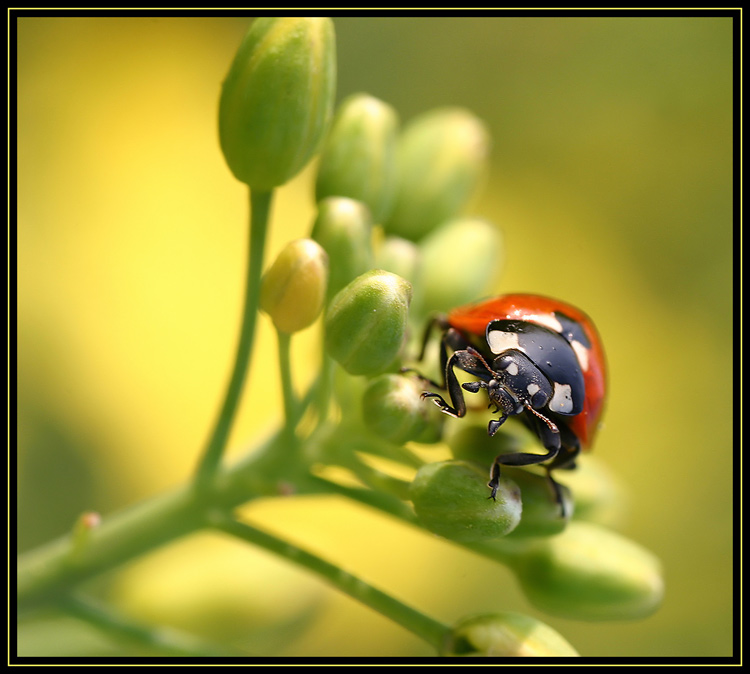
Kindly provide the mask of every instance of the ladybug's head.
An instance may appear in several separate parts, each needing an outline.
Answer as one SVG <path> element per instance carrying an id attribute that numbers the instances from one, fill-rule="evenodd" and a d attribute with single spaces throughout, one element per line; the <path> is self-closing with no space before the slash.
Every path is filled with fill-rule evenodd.
<path id="1" fill-rule="evenodd" d="M 486 371 L 486 375 L 479 381 L 464 383 L 461 387 L 470 392 L 477 392 L 481 389 L 487 390 L 490 406 L 495 406 L 495 411 L 501 413 L 500 419 L 489 421 L 488 432 L 492 437 L 509 416 L 520 414 L 527 410 L 545 423 L 554 434 L 558 432 L 556 425 L 539 411 L 548 405 L 554 394 L 552 387 L 549 382 L 529 359 L 521 351 L 511 350 L 507 351 L 496 358 L 491 367 L 481 355 L 470 346 L 469 350 Z"/>

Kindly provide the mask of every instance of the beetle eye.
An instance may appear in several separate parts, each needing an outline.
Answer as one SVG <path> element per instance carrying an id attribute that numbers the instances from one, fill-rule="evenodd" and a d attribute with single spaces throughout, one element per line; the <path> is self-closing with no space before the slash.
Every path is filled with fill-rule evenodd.
<path id="1" fill-rule="evenodd" d="M 535 383 L 531 383 L 526 387 L 529 395 L 529 401 L 532 407 L 537 408 L 542 408 L 548 401 L 548 395 Z"/>

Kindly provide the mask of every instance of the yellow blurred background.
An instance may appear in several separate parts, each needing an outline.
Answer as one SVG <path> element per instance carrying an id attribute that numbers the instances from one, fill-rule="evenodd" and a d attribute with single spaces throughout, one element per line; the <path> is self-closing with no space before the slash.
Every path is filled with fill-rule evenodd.
<path id="1" fill-rule="evenodd" d="M 260 503 L 249 509 L 253 518 L 446 623 L 480 611 L 516 610 L 541 618 L 588 656 L 727 656 L 732 652 L 733 536 L 732 173 L 733 26 L 731 18 L 545 18 L 336 18 L 340 99 L 363 90 L 393 104 L 404 121 L 433 106 L 464 105 L 488 123 L 494 141 L 490 179 L 472 211 L 500 225 L 506 243 L 506 265 L 492 291 L 544 292 L 579 305 L 595 318 L 607 349 L 612 381 L 604 425 L 595 451 L 629 489 L 629 509 L 620 530 L 657 554 L 665 564 L 666 596 L 662 610 L 644 621 L 596 624 L 550 618 L 530 607 L 508 571 L 435 538 L 334 498 Z M 244 18 L 26 18 L 18 20 L 18 538 L 21 551 L 66 532 L 83 509 L 107 513 L 189 479 L 219 408 L 238 335 L 245 256 L 247 207 L 245 188 L 232 177 L 219 151 L 216 120 L 219 86 L 250 21 Z M 102 591 L 130 615 L 230 639 L 264 655 L 430 655 L 430 648 L 388 621 L 266 553 L 203 534 L 156 552 L 103 579 Z M 274 335 L 263 317 L 251 377 L 231 439 L 230 458 L 236 458 L 281 417 Z M 39 620 L 19 632 L 19 646 L 25 654 L 64 655 L 129 653 L 71 621 Z M 290 240 L 310 232 L 313 170 L 306 171 L 276 194 L 268 261 Z M 318 335 L 313 328 L 296 339 L 294 356 L 300 385 L 312 374 L 304 362 Z"/>

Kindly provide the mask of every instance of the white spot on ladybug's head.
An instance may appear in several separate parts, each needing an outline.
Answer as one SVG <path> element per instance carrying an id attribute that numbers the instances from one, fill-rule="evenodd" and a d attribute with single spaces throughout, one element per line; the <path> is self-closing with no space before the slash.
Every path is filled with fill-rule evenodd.
<path id="1" fill-rule="evenodd" d="M 519 349 L 519 344 L 518 333 L 499 330 L 488 330 L 487 335 L 487 339 L 488 345 L 492 353 L 499 354 L 511 349 Z"/>
<path id="2" fill-rule="evenodd" d="M 581 366 L 582 370 L 588 371 L 589 367 L 589 351 L 584 345 L 579 342 L 574 340 L 571 344 L 574 351 L 577 357 L 578 361 Z"/>
<path id="3" fill-rule="evenodd" d="M 527 387 L 527 391 L 529 395 L 529 396 L 533 397 L 535 393 L 536 393 L 541 389 L 538 385 L 534 383 L 530 383 Z"/>
<path id="4" fill-rule="evenodd" d="M 571 413 L 573 409 L 572 390 L 570 385 L 562 384 L 555 382 L 553 389 L 553 395 L 548 404 L 548 406 L 551 411 L 563 414 L 567 414 Z"/>
<path id="5" fill-rule="evenodd" d="M 507 363 L 504 369 L 507 374 L 511 376 L 517 376 L 519 371 L 517 363 L 513 361 Z"/>

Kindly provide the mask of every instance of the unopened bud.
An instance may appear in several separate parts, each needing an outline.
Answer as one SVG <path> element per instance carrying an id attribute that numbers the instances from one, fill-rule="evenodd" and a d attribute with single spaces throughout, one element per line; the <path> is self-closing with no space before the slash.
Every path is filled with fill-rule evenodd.
<path id="1" fill-rule="evenodd" d="M 262 17 L 255 20 L 240 47 L 222 87 L 219 111 L 219 131 L 221 147 L 231 171 L 241 181 L 258 190 L 269 190 L 286 182 L 302 169 L 317 149 L 330 123 L 335 95 L 335 42 L 333 24 L 329 18 Z"/>
<path id="2" fill-rule="evenodd" d="M 514 550 L 509 560 L 528 598 L 538 609 L 560 617 L 583 620 L 632 619 L 644 617 L 654 612 L 661 603 L 664 587 L 660 564 L 655 556 L 634 542 L 614 532 L 594 524 L 572 521 L 564 532 L 556 536 L 534 539 Z"/>
<path id="3" fill-rule="evenodd" d="M 504 536 L 515 528 L 520 520 L 522 507 L 520 493 L 516 485 L 506 477 L 501 478 L 495 499 L 488 499 L 487 474 L 472 464 L 461 461 L 446 461 L 427 464 L 419 469 L 410 487 L 410 497 L 419 520 L 429 530 L 447 538 L 465 542 L 483 541 Z"/>
<path id="4" fill-rule="evenodd" d="M 328 261 L 327 254 L 319 244 L 310 239 L 300 239 L 291 242 L 284 248 L 271 266 L 264 274 L 261 284 L 260 306 L 272 319 L 276 328 L 282 333 L 292 333 L 302 330 L 313 323 L 322 309 L 325 298 L 328 270 Z"/>
<path id="5" fill-rule="evenodd" d="M 419 266 L 420 254 L 418 246 L 414 243 L 401 237 L 387 236 L 382 242 L 376 253 L 376 263 L 378 267 L 396 274 L 413 283 L 416 281 Z"/>
<path id="6" fill-rule="evenodd" d="M 447 222 L 429 234 L 420 244 L 421 255 L 419 276 L 415 288 L 419 290 L 414 302 L 420 313 L 443 312 L 473 301 L 486 294 L 488 287 L 496 280 L 503 265 L 503 254 L 502 237 L 498 228 L 485 220 L 477 218 L 461 218 Z"/>
<path id="7" fill-rule="evenodd" d="M 540 657 L 569 656 L 575 657 L 579 654 L 561 635 L 544 623 L 525 615 L 509 612 L 477 616 L 463 620 L 454 627 L 446 641 L 442 654 L 448 656 Z"/>
<path id="8" fill-rule="evenodd" d="M 522 536 L 544 536 L 557 534 L 565 528 L 568 520 L 561 516 L 561 506 L 549 480 L 546 475 L 521 468 L 502 466 L 501 474 L 512 480 L 520 490 L 523 510 L 520 522 L 509 535 L 512 540 Z M 486 425 L 461 424 L 461 427 L 453 432 L 447 440 L 454 458 L 471 461 L 480 466 L 486 466 L 488 477 L 493 458 L 498 455 L 526 451 L 525 441 L 519 436 L 504 428 L 492 437 L 488 436 Z M 573 508 L 570 492 L 565 486 L 560 485 L 566 513 L 572 512 Z"/>
<path id="9" fill-rule="evenodd" d="M 387 232 L 416 241 L 443 222 L 460 214 L 475 191 L 485 171 L 489 149 L 489 135 L 484 124 L 468 111 L 460 108 L 444 108 L 430 111 L 413 120 L 404 130 L 398 142 L 397 161 L 398 186 L 395 205 L 392 214 L 384 223 Z"/>
<path id="10" fill-rule="evenodd" d="M 318 200 L 331 196 L 344 196 L 358 200 L 367 205 L 375 221 L 379 223 L 391 210 L 395 194 L 396 178 L 396 145 L 398 121 L 395 109 L 376 98 L 365 94 L 355 94 L 344 100 L 335 115 L 321 154 L 316 185 L 316 196 Z"/>
<path id="11" fill-rule="evenodd" d="M 328 252 L 330 270 L 328 297 L 332 297 L 347 284 L 373 267 L 372 242 L 372 222 L 369 210 L 362 202 L 344 197 L 330 197 L 318 202 L 318 213 L 310 236 Z"/>
<path id="12" fill-rule="evenodd" d="M 564 485 L 558 483 L 559 489 L 559 495 L 562 500 L 562 505 L 558 500 L 558 493 L 555 492 L 549 479 L 546 475 L 522 469 L 503 467 L 503 473 L 510 477 L 519 487 L 521 491 L 523 504 L 523 515 L 518 527 L 511 534 L 513 539 L 526 536 L 549 536 L 558 534 L 564 530 L 568 522 L 568 518 L 574 510 L 574 505 L 570 489 Z"/>
<path id="13" fill-rule="evenodd" d="M 371 382 L 362 399 L 362 413 L 364 421 L 370 430 L 379 436 L 397 445 L 416 439 L 426 431 L 429 409 L 421 399 L 421 388 L 414 379 L 394 374 L 386 374 L 375 379 Z"/>
<path id="14" fill-rule="evenodd" d="M 372 376 L 384 372 L 395 363 L 405 338 L 409 305 L 411 298 L 411 284 L 394 274 L 380 270 L 372 270 L 360 276 L 345 287 L 332 299 L 326 315 L 326 348 L 329 354 L 351 374 Z"/>

